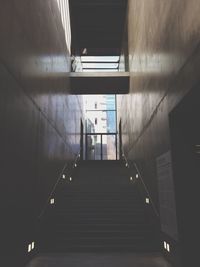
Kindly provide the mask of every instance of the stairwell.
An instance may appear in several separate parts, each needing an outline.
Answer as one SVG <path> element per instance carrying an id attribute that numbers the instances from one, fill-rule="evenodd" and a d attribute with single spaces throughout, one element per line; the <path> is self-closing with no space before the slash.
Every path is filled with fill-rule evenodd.
<path id="1" fill-rule="evenodd" d="M 58 189 L 55 198 L 55 205 L 48 210 L 40 227 L 40 248 L 41 252 L 52 252 L 85 251 L 93 252 L 104 251 L 124 251 L 147 252 L 158 251 L 160 246 L 159 235 L 159 230 L 156 223 L 150 218 L 146 208 L 145 203 L 139 192 L 137 182 L 130 182 L 128 169 L 119 161 L 82 161 L 76 169 L 76 173 L 72 176 L 72 181 L 68 180 L 63 180 Z"/>

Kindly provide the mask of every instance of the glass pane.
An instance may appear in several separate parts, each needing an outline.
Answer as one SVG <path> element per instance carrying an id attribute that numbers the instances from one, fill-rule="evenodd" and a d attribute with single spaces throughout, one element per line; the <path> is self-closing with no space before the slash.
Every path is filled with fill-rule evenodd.
<path id="1" fill-rule="evenodd" d="M 120 70 L 116 69 L 105 69 L 107 70 L 103 69 L 97 69 L 99 70 L 95 69 L 83 69 L 83 72 L 117 72 Z"/>
<path id="2" fill-rule="evenodd" d="M 87 160 L 101 160 L 101 136 L 99 135 L 88 135 L 87 138 L 87 147 L 86 151 L 87 155 Z"/>
<path id="3" fill-rule="evenodd" d="M 116 133 L 116 112 L 114 111 L 106 111 L 102 110 L 104 111 L 88 111 L 86 115 L 87 117 L 87 121 L 86 119 L 87 125 L 87 133 Z"/>
<path id="4" fill-rule="evenodd" d="M 107 115 L 105 111 L 89 111 L 91 112 L 87 112 L 86 117 L 87 115 L 87 133 L 106 133 L 107 131 Z"/>
<path id="5" fill-rule="evenodd" d="M 107 110 L 115 110 L 116 109 L 115 100 L 115 95 L 107 95 L 106 98 Z"/>
<path id="6" fill-rule="evenodd" d="M 118 63 L 82 63 L 83 70 L 84 69 L 117 69 L 118 67 Z"/>
<path id="7" fill-rule="evenodd" d="M 119 60 L 119 56 L 81 56 L 81 61 L 84 62 L 118 62 Z"/>
<path id="8" fill-rule="evenodd" d="M 108 111 L 106 112 L 107 114 L 107 132 L 110 133 L 116 133 L 116 112 L 114 111 Z"/>
<path id="9" fill-rule="evenodd" d="M 114 135 L 103 135 L 102 138 L 102 152 L 103 158 L 101 159 L 106 160 L 116 160 L 116 136 Z"/>
<path id="10" fill-rule="evenodd" d="M 115 99 L 115 95 L 85 95 L 83 96 L 84 108 L 85 112 L 87 112 L 91 110 L 93 111 L 96 110 L 116 110 Z M 89 114 L 87 114 L 87 117 L 89 117 Z"/>

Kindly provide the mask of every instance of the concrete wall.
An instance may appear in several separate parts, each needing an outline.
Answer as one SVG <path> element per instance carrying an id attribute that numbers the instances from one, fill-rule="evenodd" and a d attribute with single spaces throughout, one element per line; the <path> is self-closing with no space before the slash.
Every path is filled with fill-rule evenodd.
<path id="1" fill-rule="evenodd" d="M 146 184 L 158 208 L 159 208 L 158 193 L 158 182 L 156 162 L 157 158 L 171 149 L 170 145 L 169 114 L 187 93 L 192 88 L 199 83 L 200 51 L 200 19 L 199 15 L 200 9 L 200 1 L 196 0 L 171 0 L 167 1 L 153 0 L 129 0 L 128 11 L 128 50 L 129 64 L 131 78 L 130 85 L 130 94 L 122 97 L 118 97 L 119 112 L 118 117 L 122 121 L 123 141 L 125 152 L 129 159 L 137 162 Z M 167 209 L 170 209 L 170 198 L 174 198 L 174 193 L 173 182 L 168 182 L 168 193 L 167 207 L 159 209 L 164 213 L 169 215 Z M 171 210 L 171 215 L 175 217 L 175 210 Z M 170 227 L 177 227 L 174 224 Z M 175 235 L 172 239 L 176 239 Z"/>
<path id="2" fill-rule="evenodd" d="M 69 81 L 70 59 L 66 44 L 65 37 L 57 2 L 53 0 L 45 1 L 39 0 L 31 1 L 1 0 L 0 5 L 0 124 L 0 154 L 1 198 L 1 219 L 4 223 L 2 229 L 4 233 L 3 244 L 4 249 L 2 253 L 5 257 L 2 264 L 6 266 L 21 266 L 33 254 L 27 252 L 29 243 L 35 240 L 37 249 L 37 240 L 35 229 L 39 215 L 53 186 L 58 178 L 62 169 L 66 162 L 71 162 L 79 151 L 80 137 L 80 123 L 82 103 L 81 97 L 69 95 L 70 87 Z"/>

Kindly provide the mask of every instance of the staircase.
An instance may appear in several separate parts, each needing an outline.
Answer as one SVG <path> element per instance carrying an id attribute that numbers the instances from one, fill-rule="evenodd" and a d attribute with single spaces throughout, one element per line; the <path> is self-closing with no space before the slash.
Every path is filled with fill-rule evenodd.
<path id="1" fill-rule="evenodd" d="M 159 232 L 157 224 L 150 220 L 147 213 L 144 201 L 141 197 L 138 190 L 137 184 L 130 181 L 128 171 L 119 161 L 82 161 L 76 169 L 76 173 L 71 182 L 64 180 L 63 184 L 59 187 L 55 198 L 56 204 L 48 213 L 45 217 L 41 226 L 41 252 L 91 251 L 124 251 L 147 252 L 159 250 Z"/>

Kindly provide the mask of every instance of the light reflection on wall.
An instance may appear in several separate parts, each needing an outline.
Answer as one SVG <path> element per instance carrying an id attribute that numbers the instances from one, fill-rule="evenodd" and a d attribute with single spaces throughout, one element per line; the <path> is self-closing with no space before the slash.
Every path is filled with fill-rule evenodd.
<path id="1" fill-rule="evenodd" d="M 26 57 L 22 57 L 20 58 L 21 62 L 21 67 L 23 75 L 27 77 L 42 78 L 67 78 L 69 74 L 70 70 L 70 65 L 66 56 L 66 54 L 56 55 L 50 55 L 32 56 Z"/>
<path id="2" fill-rule="evenodd" d="M 57 1 L 59 10 L 60 10 L 62 22 L 65 33 L 66 42 L 69 52 L 71 52 L 71 34 L 70 19 L 69 4 L 69 0 L 55 0 Z"/>
<path id="3" fill-rule="evenodd" d="M 155 73 L 160 74 L 160 73 L 168 75 L 174 71 L 178 69 L 181 58 L 182 57 L 178 58 L 176 54 L 170 54 L 158 53 L 156 54 L 136 54 L 133 56 L 129 55 L 130 68 L 131 72 L 138 73 L 153 74 Z"/>

